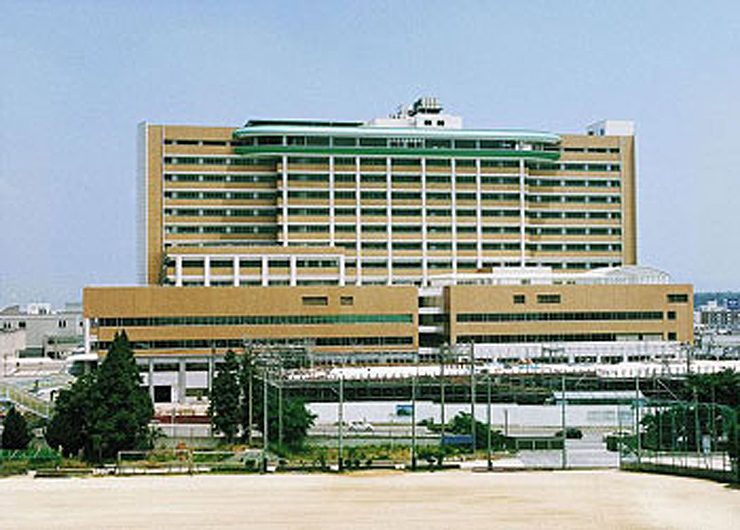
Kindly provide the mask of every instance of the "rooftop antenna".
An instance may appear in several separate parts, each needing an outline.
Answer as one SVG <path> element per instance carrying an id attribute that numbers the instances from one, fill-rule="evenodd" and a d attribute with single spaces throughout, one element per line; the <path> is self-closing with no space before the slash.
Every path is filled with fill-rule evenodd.
<path id="1" fill-rule="evenodd" d="M 402 103 L 398 105 L 397 106 L 395 110 L 389 117 L 392 118 L 401 118 L 405 116 L 406 112 L 406 105 Z"/>

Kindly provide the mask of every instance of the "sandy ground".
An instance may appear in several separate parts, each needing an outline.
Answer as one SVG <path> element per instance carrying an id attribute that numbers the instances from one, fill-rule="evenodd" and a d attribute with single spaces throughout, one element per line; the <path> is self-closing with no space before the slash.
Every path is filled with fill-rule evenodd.
<path id="1" fill-rule="evenodd" d="M 685 478 L 607 471 L 480 473 L 462 472 L 436 473 L 359 473 L 340 476 L 322 475 L 123 477 L 56 479 L 9 478 L 0 480 L 0 528 L 14 529 L 29 528 L 277 528 L 316 529 L 337 528 L 380 529 L 533 528 L 656 528 L 740 529 L 740 491 L 712 482 Z"/>

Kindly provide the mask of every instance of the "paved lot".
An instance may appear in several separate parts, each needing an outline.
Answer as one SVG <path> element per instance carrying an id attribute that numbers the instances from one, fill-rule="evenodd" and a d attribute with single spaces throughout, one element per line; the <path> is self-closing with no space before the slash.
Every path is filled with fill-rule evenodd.
<path id="1" fill-rule="evenodd" d="M 0 528 L 179 528 L 295 528 L 312 529 L 339 528 L 380 529 L 531 528 L 694 528 L 699 529 L 736 528 L 740 517 L 740 491 L 712 482 L 684 478 L 605 471 L 462 473 L 361 473 L 342 475 L 200 476 L 119 478 L 53 479 L 10 478 L 0 480 Z"/>

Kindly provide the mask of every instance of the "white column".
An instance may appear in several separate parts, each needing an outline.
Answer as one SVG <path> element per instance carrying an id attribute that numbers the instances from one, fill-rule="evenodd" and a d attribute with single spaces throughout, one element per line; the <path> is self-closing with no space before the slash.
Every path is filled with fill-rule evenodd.
<path id="1" fill-rule="evenodd" d="M 288 170 L 287 166 L 288 160 L 287 154 L 282 157 L 282 214 L 283 220 L 282 224 L 283 236 L 283 246 L 288 246 L 289 231 L 288 228 Z"/>
<path id="2" fill-rule="evenodd" d="M 330 156 L 329 159 L 329 242 L 330 246 L 334 246 L 336 241 L 335 230 L 335 225 L 336 221 L 335 216 L 335 186 L 334 177 L 335 169 L 334 156 Z"/>
<path id="3" fill-rule="evenodd" d="M 240 262 L 238 256 L 233 256 L 233 286 L 240 286 Z"/>
<path id="4" fill-rule="evenodd" d="M 346 282 L 346 257 L 343 255 L 339 255 L 339 286 L 345 286 Z"/>
<path id="5" fill-rule="evenodd" d="M 290 286 L 297 286 L 297 256 L 293 255 L 289 257 L 290 269 Z"/>
<path id="6" fill-rule="evenodd" d="M 91 345 L 90 322 L 90 318 L 84 318 L 83 321 L 84 345 L 84 350 L 86 354 L 91 353 Z"/>
<path id="7" fill-rule="evenodd" d="M 267 256 L 261 256 L 261 286 L 269 286 L 269 262 Z"/>
<path id="8" fill-rule="evenodd" d="M 175 285 L 178 287 L 182 287 L 183 283 L 183 261 L 182 256 L 175 256 Z"/>
<path id="9" fill-rule="evenodd" d="M 475 160 L 476 164 L 476 240 L 477 262 L 477 266 L 479 269 L 483 267 L 483 259 L 482 244 L 483 240 L 482 223 L 482 188 L 481 165 L 481 161 L 479 158 Z"/>
<path id="10" fill-rule="evenodd" d="M 386 161 L 386 207 L 387 229 L 387 258 L 388 262 L 387 273 L 387 284 L 390 285 L 393 283 L 393 267 L 392 262 L 393 258 L 392 239 L 392 177 L 391 158 L 387 156 Z"/>
<path id="11" fill-rule="evenodd" d="M 452 224 L 451 233 L 451 241 L 452 247 L 451 251 L 452 261 L 452 271 L 454 275 L 457 275 L 458 270 L 457 261 L 458 256 L 457 249 L 457 244 L 458 240 L 457 235 L 456 195 L 456 161 L 453 157 L 451 160 L 451 220 Z"/>
<path id="12" fill-rule="evenodd" d="M 356 198 L 355 202 L 356 214 L 356 267 L 355 265 L 356 285 L 362 285 L 362 258 L 361 205 L 361 165 L 359 155 L 355 159 L 355 188 Z"/>
<path id="13" fill-rule="evenodd" d="M 421 208 L 422 234 L 422 286 L 426 286 L 428 283 L 428 253 L 427 248 L 428 244 L 427 239 L 427 198 L 426 175 L 426 158 L 421 158 L 421 193 L 422 203 Z"/>
<path id="14" fill-rule="evenodd" d="M 520 247 L 521 245 L 520 254 L 521 266 L 525 266 L 526 256 L 526 204 L 525 200 L 526 184 L 525 186 L 526 173 L 525 162 L 523 158 L 519 160 L 520 178 L 520 184 L 519 188 L 520 198 Z"/>
<path id="15" fill-rule="evenodd" d="M 205 256 L 203 265 L 204 269 L 204 286 L 211 286 L 211 271 L 210 256 Z"/>

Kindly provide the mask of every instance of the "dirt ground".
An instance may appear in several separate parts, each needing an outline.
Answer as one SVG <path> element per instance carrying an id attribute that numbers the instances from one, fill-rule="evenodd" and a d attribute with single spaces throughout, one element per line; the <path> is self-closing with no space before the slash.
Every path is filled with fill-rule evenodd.
<path id="1" fill-rule="evenodd" d="M 317 475 L 125 477 L 53 479 L 9 478 L 0 480 L 0 528 L 179 528 L 268 528 L 313 529 L 342 528 L 372 529 L 541 528 L 628 528 L 685 529 L 740 528 L 740 491 L 714 482 L 675 477 L 608 471 L 477 473 L 460 471 L 439 473 L 368 472 L 343 475 Z"/>

